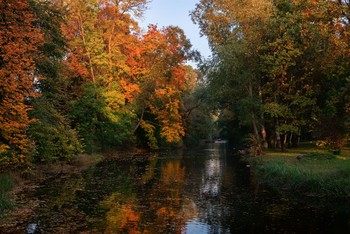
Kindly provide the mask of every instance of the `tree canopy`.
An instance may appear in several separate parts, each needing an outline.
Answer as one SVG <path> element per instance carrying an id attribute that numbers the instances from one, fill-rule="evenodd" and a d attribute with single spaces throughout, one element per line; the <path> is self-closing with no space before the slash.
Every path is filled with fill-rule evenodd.
<path id="1" fill-rule="evenodd" d="M 215 57 L 207 63 L 206 68 L 211 99 L 214 106 L 223 113 L 229 111 L 233 113 L 231 121 L 238 121 L 240 126 L 247 126 L 251 128 L 253 143 L 258 149 L 262 146 L 269 146 L 283 148 L 285 144 L 293 145 L 302 137 L 307 135 L 327 145 L 332 149 L 338 149 L 345 143 L 349 133 L 349 73 L 349 23 L 348 19 L 349 5 L 348 1 L 328 1 L 324 0 L 304 1 L 266 0 L 262 1 L 248 0 L 241 1 L 233 0 L 202 0 L 196 5 L 196 9 L 192 13 L 192 19 L 200 26 L 202 34 L 207 36 Z"/>
<path id="2" fill-rule="evenodd" d="M 66 160 L 83 151 L 89 152 L 114 149 L 127 145 L 137 145 L 154 149 L 158 147 L 181 142 L 185 132 L 185 119 L 184 96 L 190 87 L 188 84 L 194 76 L 189 76 L 186 61 L 195 54 L 182 29 L 172 26 L 161 28 L 151 25 L 146 32 L 142 32 L 137 24 L 147 6 L 148 0 L 123 0 L 119 1 L 87 0 L 72 1 L 68 0 L 53 1 L 43 0 L 18 0 L 15 5 L 12 1 L 1 0 L 0 5 L 0 162 L 1 166 L 22 165 L 31 161 L 43 161 Z"/>
<path id="3" fill-rule="evenodd" d="M 256 154 L 260 154 L 263 147 L 277 147 L 283 149 L 297 144 L 301 138 L 312 139 L 334 151 L 338 151 L 347 142 L 349 134 L 350 52 L 349 42 L 350 28 L 350 5 L 348 1 L 312 0 L 200 0 L 191 14 L 193 21 L 199 25 L 202 34 L 208 38 L 213 54 L 212 58 L 203 62 L 201 72 L 185 64 L 188 60 L 198 58 L 198 53 L 191 48 L 191 44 L 181 28 L 174 26 L 160 28 L 151 24 L 145 32 L 139 28 L 138 21 L 147 8 L 148 0 L 15 0 L 16 4 L 8 0 L 0 0 L 0 166 L 25 165 L 32 161 L 68 160 L 78 153 L 112 150 L 127 146 L 146 147 L 150 149 L 179 145 L 184 141 L 193 144 L 210 136 L 227 138 L 237 144 L 248 144 L 241 141 L 246 138 L 254 148 Z"/>

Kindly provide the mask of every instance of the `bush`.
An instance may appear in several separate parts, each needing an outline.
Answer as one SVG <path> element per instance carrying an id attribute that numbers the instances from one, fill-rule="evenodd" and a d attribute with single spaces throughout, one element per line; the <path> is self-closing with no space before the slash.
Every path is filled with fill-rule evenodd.
<path id="1" fill-rule="evenodd" d="M 32 117 L 38 119 L 30 125 L 29 133 L 31 137 L 35 142 L 36 152 L 34 155 L 34 161 L 41 162 L 43 161 L 68 160 L 82 151 L 82 146 L 78 138 L 77 132 L 68 125 L 69 121 L 61 114 L 47 101 L 43 99 L 35 101 L 35 109 L 31 112 Z"/>

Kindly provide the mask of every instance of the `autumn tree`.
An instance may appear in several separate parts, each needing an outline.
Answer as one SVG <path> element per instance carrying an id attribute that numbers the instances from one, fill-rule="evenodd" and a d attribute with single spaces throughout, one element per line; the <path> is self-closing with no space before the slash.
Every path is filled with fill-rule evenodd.
<path id="1" fill-rule="evenodd" d="M 28 101 L 36 94 L 34 88 L 34 83 L 38 81 L 38 77 L 35 77 L 35 58 L 38 53 L 38 46 L 41 45 L 43 39 L 39 28 L 34 25 L 35 18 L 28 0 L 18 0 L 16 1 L 0 0 L 0 11 L 1 15 L 0 20 L 0 118 L 0 164 L 13 163 L 23 163 L 28 160 L 28 157 L 33 150 L 32 143 L 29 139 L 26 133 L 30 120 L 28 116 L 28 111 L 32 108 L 28 105 Z"/>
<path id="2" fill-rule="evenodd" d="M 184 135 L 183 115 L 182 117 L 183 107 L 182 93 L 186 88 L 186 78 L 187 80 L 185 62 L 193 53 L 190 49 L 191 45 L 180 28 L 171 26 L 159 30 L 156 26 L 151 25 L 147 33 L 142 37 L 140 47 L 134 57 L 130 60 L 130 64 L 133 64 L 132 69 L 138 68 L 138 72 L 134 74 L 131 78 L 136 81 L 138 91 L 134 94 L 137 105 L 139 119 L 137 123 L 134 131 L 141 127 L 147 137 L 151 148 L 158 148 L 157 130 L 159 132 L 159 136 L 164 139 L 166 143 L 179 143 Z"/>
<path id="3" fill-rule="evenodd" d="M 98 1 L 91 0 L 87 1 L 67 1 L 68 10 L 67 19 L 67 24 L 64 31 L 68 39 L 69 49 L 67 56 L 67 64 L 71 71 L 75 71 L 77 80 L 80 80 L 81 86 L 77 100 L 72 103 L 72 107 L 71 116 L 73 120 L 73 125 L 77 127 L 86 145 L 92 146 L 95 144 L 102 148 L 104 143 L 113 142 L 112 146 L 114 147 L 131 138 L 131 121 L 134 115 L 132 109 L 126 106 L 127 94 L 127 90 L 129 90 L 129 84 L 125 82 L 125 77 L 130 76 L 130 68 L 126 63 L 130 50 L 137 41 L 137 35 L 139 30 L 135 19 L 142 15 L 146 2 L 145 0 L 115 1 Z M 85 106 L 84 110 L 79 109 L 83 106 Z M 96 133 L 91 135 L 91 130 Z"/>

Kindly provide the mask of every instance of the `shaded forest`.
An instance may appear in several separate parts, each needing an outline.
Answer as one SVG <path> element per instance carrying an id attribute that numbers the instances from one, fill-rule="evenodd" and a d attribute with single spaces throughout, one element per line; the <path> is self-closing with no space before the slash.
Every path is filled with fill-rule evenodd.
<path id="1" fill-rule="evenodd" d="M 136 147 L 152 149 L 179 146 L 183 144 L 196 145 L 199 140 L 211 137 L 228 139 L 236 145 L 250 145 L 258 156 L 267 147 L 282 148 L 296 146 L 300 140 L 307 139 L 317 140 L 318 144 L 337 153 L 346 143 L 349 135 L 350 111 L 350 49 L 349 45 L 350 25 L 350 5 L 348 1 L 302 0 L 200 0 L 191 14 L 192 19 L 200 27 L 202 34 L 208 38 L 213 54 L 209 60 L 200 62 L 200 72 L 185 63 L 189 60 L 200 60 L 198 52 L 192 50 L 191 45 L 181 29 L 175 26 L 160 28 L 151 24 L 145 32 L 139 28 L 138 21 L 147 7 L 147 0 L 0 0 L 0 167 L 27 165 L 31 162 L 47 162 L 68 160 L 81 152 L 94 152 Z"/>

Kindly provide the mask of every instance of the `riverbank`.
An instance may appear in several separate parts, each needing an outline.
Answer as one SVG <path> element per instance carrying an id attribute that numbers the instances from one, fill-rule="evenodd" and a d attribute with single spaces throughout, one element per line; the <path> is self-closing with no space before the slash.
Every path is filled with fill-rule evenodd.
<path id="1" fill-rule="evenodd" d="M 27 218 L 31 216 L 36 208 L 40 205 L 41 200 L 33 195 L 30 199 L 26 194 L 33 194 L 37 189 L 46 184 L 56 180 L 63 180 L 69 177 L 79 178 L 88 169 L 96 165 L 104 160 L 117 160 L 121 161 L 128 160 L 134 160 L 139 161 L 152 155 L 148 150 L 134 148 L 126 151 L 117 151 L 89 154 L 80 154 L 70 161 L 64 162 L 58 162 L 42 164 L 33 164 L 30 168 L 14 170 L 0 173 L 0 234 L 4 230 L 15 230 L 15 227 L 24 225 L 21 224 L 28 222 Z"/>
<path id="2" fill-rule="evenodd" d="M 307 144 L 295 149 L 289 149 L 285 152 L 280 152 L 273 150 L 269 150 L 262 158 L 256 159 L 251 159 L 255 169 L 254 171 L 260 183 L 264 184 L 273 189 L 279 193 L 287 193 L 291 195 L 328 200 L 335 199 L 342 200 L 346 200 L 350 198 L 350 147 L 343 149 L 341 155 L 334 155 L 311 144 Z"/>
<path id="3" fill-rule="evenodd" d="M 62 163 L 58 162 L 48 164 L 34 165 L 25 169 L 3 172 L 0 176 L 0 234 L 4 224 L 6 226 L 16 226 L 18 222 L 26 221 L 26 217 L 30 216 L 30 215 L 40 202 L 40 200 L 30 200 L 25 196 L 23 192 L 29 193 L 39 187 L 42 182 L 60 175 L 71 174 L 79 174 L 86 169 L 96 164 L 107 157 L 101 154 L 81 154 L 69 162 Z"/>

